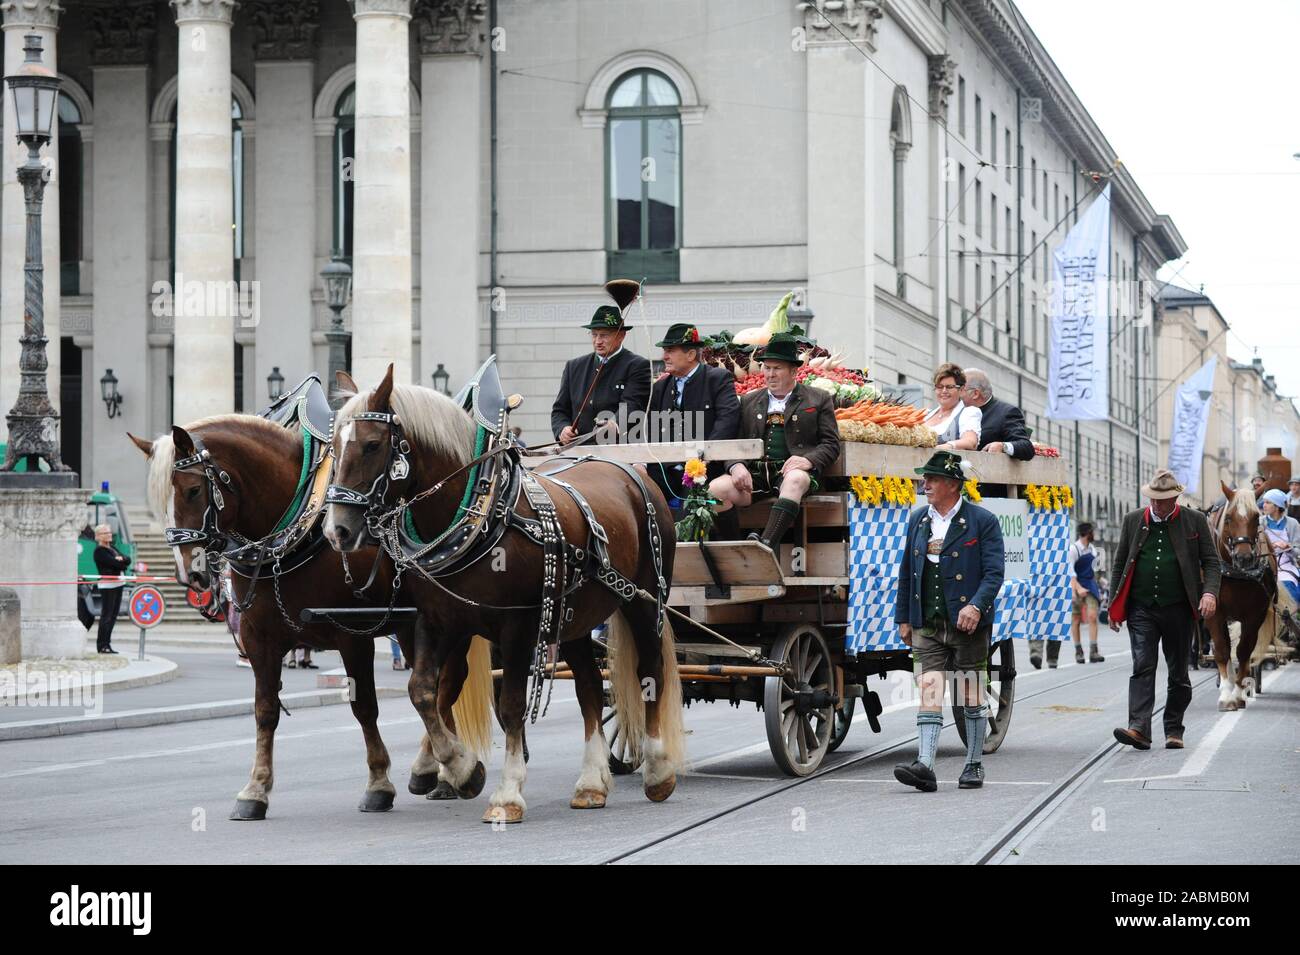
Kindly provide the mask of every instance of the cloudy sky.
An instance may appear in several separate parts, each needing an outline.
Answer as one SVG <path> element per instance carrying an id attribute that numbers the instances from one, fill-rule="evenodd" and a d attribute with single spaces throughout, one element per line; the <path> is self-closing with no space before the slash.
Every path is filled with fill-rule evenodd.
<path id="1" fill-rule="evenodd" d="M 1093 0 L 1085 5 L 1052 0 L 1017 0 L 1019 9 L 1157 211 L 1171 216 L 1188 244 L 1187 256 L 1159 276 L 1193 289 L 1202 285 L 1232 327 L 1228 345 L 1230 357 L 1244 361 L 1258 352 L 1283 394 L 1300 396 L 1300 158 L 1300 74 L 1295 46 L 1300 33 L 1299 0 L 1242 0 L 1228 5 L 1200 0 Z"/>

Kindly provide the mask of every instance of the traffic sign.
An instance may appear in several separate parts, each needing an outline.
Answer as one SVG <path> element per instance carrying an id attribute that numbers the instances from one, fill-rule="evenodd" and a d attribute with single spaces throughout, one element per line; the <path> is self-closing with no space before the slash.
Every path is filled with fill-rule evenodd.
<path id="1" fill-rule="evenodd" d="M 150 586 L 142 586 L 136 588 L 131 597 L 129 608 L 129 614 L 132 622 L 143 629 L 152 628 L 162 621 L 165 610 L 164 596 L 157 588 Z"/>

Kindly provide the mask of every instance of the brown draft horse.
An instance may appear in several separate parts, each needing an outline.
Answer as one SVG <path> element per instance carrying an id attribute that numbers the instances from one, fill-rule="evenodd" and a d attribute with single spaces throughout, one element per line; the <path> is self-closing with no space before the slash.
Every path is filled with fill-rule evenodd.
<path id="1" fill-rule="evenodd" d="M 491 823 L 521 823 L 524 813 L 526 684 L 537 644 L 544 573 L 543 549 L 512 524 L 490 556 L 437 578 L 425 575 L 418 566 L 408 566 L 401 581 L 420 610 L 424 626 L 417 626 L 412 700 L 424 718 L 435 755 L 460 796 L 472 799 L 483 787 L 484 771 L 440 717 L 441 687 L 437 663 L 460 653 L 472 634 L 487 634 L 499 647 L 504 672 L 497 713 L 506 734 L 504 772 L 482 820 Z M 350 554 L 371 536 L 372 494 L 388 474 L 387 507 L 449 478 L 445 486 L 413 503 L 408 511 L 419 539 L 431 540 L 454 523 L 468 482 L 466 466 L 474 459 L 475 423 L 456 402 L 427 388 L 392 384 L 392 366 L 376 389 L 355 396 L 338 411 L 334 435 L 335 481 L 356 503 L 328 502 L 325 534 L 336 548 Z M 561 624 L 559 652 L 572 673 L 586 728 L 583 762 L 570 805 L 576 809 L 602 808 L 612 787 L 608 745 L 602 729 L 603 680 L 593 652 L 591 628 L 609 619 L 610 678 L 623 732 L 644 755 L 643 791 L 651 801 L 663 801 L 673 792 L 684 749 L 680 687 L 671 626 L 663 621 L 662 637 L 656 636 L 656 604 L 639 599 L 626 603 L 592 579 L 568 599 L 572 617 Z M 606 533 L 613 568 L 651 594 L 657 587 L 645 498 L 635 480 L 611 463 L 591 461 L 564 470 L 563 479 L 582 493 Z M 551 480 L 534 472 L 557 510 L 565 541 L 588 548 L 589 527 L 574 499 Z M 675 535 L 671 514 L 660 492 L 650 483 L 666 579 L 670 582 Z M 409 449 L 399 467 L 394 469 L 398 433 L 388 421 L 355 418 L 360 413 L 395 415 Z M 509 502 L 524 519 L 538 516 L 522 494 Z"/>
<path id="2" fill-rule="evenodd" d="M 350 680 L 349 694 L 352 711 L 363 731 L 370 777 L 358 809 L 366 813 L 391 810 L 396 790 L 388 776 L 390 759 L 377 727 L 378 708 L 373 668 L 375 634 L 358 634 L 322 621 L 298 625 L 298 613 L 305 607 L 389 606 L 392 566 L 383 559 L 367 592 L 374 600 L 361 601 L 353 590 L 368 579 L 379 552 L 372 548 L 352 556 L 348 563 L 357 583 L 347 584 L 340 554 L 320 546 L 305 563 L 280 577 L 277 590 L 269 560 L 256 580 L 232 572 L 233 591 L 238 603 L 252 602 L 241 614 L 240 635 L 255 676 L 256 750 L 249 782 L 238 794 L 231 820 L 264 820 L 273 783 L 272 750 L 280 715 L 281 660 L 297 644 L 339 651 Z M 169 526 L 200 530 L 210 521 L 221 533 L 259 542 L 268 536 L 294 499 L 302 465 L 302 434 L 252 415 L 231 414 L 202 419 L 151 442 L 129 435 L 149 460 L 149 499 L 155 516 Z M 447 661 L 447 680 L 458 689 L 474 668 L 455 717 L 446 714 L 476 746 L 485 749 L 490 736 L 490 665 L 485 644 L 467 663 L 465 654 Z M 209 542 L 175 547 L 178 581 L 199 592 L 212 587 L 212 571 L 202 553 Z M 438 787 L 438 768 L 425 735 L 407 789 L 418 796 Z M 176 470 L 173 464 L 195 454 L 195 436 L 210 453 L 212 463 L 229 476 L 215 499 L 209 478 L 201 466 Z M 382 633 L 395 632 L 405 653 L 412 653 L 411 624 L 393 623 Z"/>
<path id="3" fill-rule="evenodd" d="M 1212 637 L 1214 658 L 1220 673 L 1219 711 L 1232 711 L 1243 708 L 1255 692 L 1254 679 L 1250 674 L 1252 657 L 1261 629 L 1270 611 L 1276 587 L 1276 567 L 1270 575 L 1271 549 L 1260 529 L 1260 514 L 1253 491 L 1248 488 L 1234 490 L 1221 481 L 1225 500 L 1212 519 L 1218 553 L 1224 567 L 1217 613 L 1206 622 Z M 1238 621 L 1241 630 L 1235 668 L 1231 667 L 1231 648 L 1228 621 Z"/>

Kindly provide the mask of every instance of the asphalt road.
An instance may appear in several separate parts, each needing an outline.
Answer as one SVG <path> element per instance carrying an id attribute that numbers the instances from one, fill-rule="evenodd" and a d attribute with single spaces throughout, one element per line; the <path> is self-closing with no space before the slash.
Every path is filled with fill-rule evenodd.
<path id="1" fill-rule="evenodd" d="M 940 792 L 923 795 L 892 780 L 892 764 L 913 758 L 914 712 L 907 675 L 888 686 L 872 681 L 887 707 L 878 736 L 859 718 L 844 745 L 825 765 L 845 767 L 794 786 L 771 763 L 760 713 L 723 704 L 697 705 L 687 712 L 689 770 L 668 802 L 653 805 L 641 794 L 639 777 L 618 777 L 606 810 L 577 812 L 567 807 L 581 759 L 581 723 L 570 684 L 557 684 L 550 715 L 529 730 L 528 815 L 521 826 L 495 827 L 479 822 L 501 770 L 499 733 L 484 795 L 472 801 L 434 802 L 405 793 L 405 780 L 422 732 L 406 700 L 381 701 L 381 730 L 392 755 L 399 799 L 390 814 L 361 814 L 356 808 L 366 777 L 361 736 L 346 705 L 304 710 L 281 720 L 275 755 L 276 785 L 265 822 L 236 824 L 225 819 L 252 763 L 252 720 L 242 717 L 0 744 L 0 863 L 546 862 L 729 863 L 798 862 L 953 863 L 976 859 L 1009 824 L 1052 795 L 1111 740 L 1111 728 L 1124 723 L 1129 662 L 1125 636 L 1105 633 L 1106 663 L 1033 671 L 1022 659 L 1015 716 L 1005 745 L 986 759 L 988 782 L 982 791 L 956 789 L 965 751 L 953 727 L 943 729 L 938 764 Z M 1192 671 L 1197 688 L 1187 720 L 1187 751 L 1111 751 L 1006 845 L 999 861 L 1015 863 L 1288 862 L 1294 860 L 1300 831 L 1300 664 L 1265 674 L 1264 691 L 1243 713 L 1218 714 L 1213 671 Z"/>

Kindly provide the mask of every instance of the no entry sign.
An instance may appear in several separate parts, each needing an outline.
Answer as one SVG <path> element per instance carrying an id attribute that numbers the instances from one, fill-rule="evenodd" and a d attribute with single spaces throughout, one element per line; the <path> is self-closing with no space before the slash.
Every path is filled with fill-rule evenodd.
<path id="1" fill-rule="evenodd" d="M 143 586 L 135 589 L 131 597 L 129 608 L 129 614 L 132 621 L 138 626 L 146 629 L 155 626 L 162 621 L 165 610 L 163 594 L 156 588 L 151 586 Z"/>

